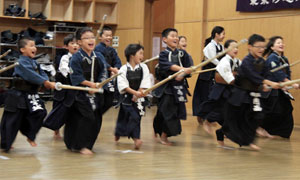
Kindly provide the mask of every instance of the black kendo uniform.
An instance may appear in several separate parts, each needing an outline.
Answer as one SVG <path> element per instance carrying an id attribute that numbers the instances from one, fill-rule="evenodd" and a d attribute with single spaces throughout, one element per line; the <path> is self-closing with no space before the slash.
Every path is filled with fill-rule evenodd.
<path id="1" fill-rule="evenodd" d="M 104 91 L 104 107 L 102 108 L 103 114 L 111 107 L 115 104 L 116 104 L 119 98 L 119 94 L 117 89 L 117 85 L 115 80 L 112 80 L 112 81 L 108 83 L 103 87 Z M 107 63 L 112 67 L 120 69 L 121 65 L 122 67 L 121 61 L 115 49 L 109 46 L 107 46 L 103 43 L 101 42 L 95 47 L 95 51 L 98 52 L 102 53 Z M 109 71 L 107 75 L 108 77 L 110 76 Z"/>
<path id="2" fill-rule="evenodd" d="M 269 70 L 263 58 L 256 59 L 249 53 L 244 59 L 239 69 L 238 70 L 238 74 L 234 83 L 234 87 L 232 88 L 231 93 L 226 102 L 224 108 L 224 122 L 221 130 L 217 132 L 217 140 L 223 141 L 224 136 L 223 136 L 222 132 L 231 140 L 241 146 L 244 145 L 249 145 L 254 142 L 259 122 L 263 120 L 263 110 L 260 102 L 261 92 L 263 88 L 263 80 L 267 78 L 269 74 Z"/>
<path id="3" fill-rule="evenodd" d="M 153 125 L 155 134 L 162 134 L 162 132 L 166 133 L 168 137 L 171 136 L 175 136 L 181 133 L 181 124 L 180 119 L 185 120 L 186 118 L 186 111 L 185 102 L 187 102 L 186 96 L 187 90 L 184 80 L 180 81 L 177 81 L 173 79 L 158 88 L 154 90 L 153 95 L 158 98 L 158 104 L 157 113 L 154 119 Z M 159 56 L 159 75 L 158 79 L 161 80 L 175 73 L 169 69 L 173 65 L 177 65 L 183 67 L 190 67 L 190 63 L 188 54 L 184 50 L 180 50 L 176 49 L 173 51 L 169 48 L 161 52 Z"/>
<path id="4" fill-rule="evenodd" d="M 48 115 L 44 121 L 43 126 L 50 129 L 54 130 L 58 130 L 64 125 L 67 118 L 70 113 L 70 108 L 74 102 L 75 98 L 76 91 L 72 90 L 63 89 L 59 91 L 57 90 L 54 91 L 53 102 L 52 110 L 51 111 Z M 56 83 L 57 82 L 59 82 L 66 85 L 71 85 L 70 74 L 68 74 L 66 78 L 62 73 L 58 71 L 55 76 Z M 72 56 L 68 57 L 71 59 Z"/>
<path id="5" fill-rule="evenodd" d="M 16 137 L 19 130 L 29 139 L 34 142 L 37 134 L 42 126 L 43 120 L 47 114 L 44 104 L 43 100 L 39 98 L 38 91 L 39 88 L 48 78 L 47 74 L 41 69 L 37 62 L 29 57 L 25 56 L 20 56 L 18 61 L 19 65 L 15 67 L 14 76 L 22 78 L 23 79 L 16 79 L 13 83 L 13 88 L 7 92 L 7 96 L 5 100 L 5 106 L 4 111 L 1 122 L 1 149 L 4 149 L 5 151 L 9 151 Z"/>
<path id="6" fill-rule="evenodd" d="M 213 122 L 217 122 L 221 125 L 223 124 L 224 120 L 223 115 L 223 111 L 224 105 L 228 97 L 229 97 L 232 86 L 225 81 L 226 77 L 223 78 L 220 74 L 220 73 L 216 72 L 215 80 L 216 82 L 212 87 L 208 97 L 208 100 L 203 102 L 200 107 L 201 111 L 199 112 L 199 116 L 204 119 L 205 119 L 211 123 Z M 221 72 L 225 67 L 220 66 L 223 60 L 224 61 L 229 61 L 230 69 L 233 74 L 234 75 L 240 65 L 240 61 L 238 59 L 234 59 L 234 60 L 228 55 L 227 55 L 223 58 L 222 58 L 218 66 L 217 67 L 217 71 L 219 67 Z M 231 76 L 232 78 L 232 73 Z"/>
<path id="7" fill-rule="evenodd" d="M 200 73 L 196 82 L 195 88 L 194 90 L 192 104 L 193 112 L 193 116 L 200 116 L 201 106 L 201 105 L 204 101 L 208 100 L 209 93 L 214 82 L 215 71 L 210 71 L 208 72 Z M 202 67 L 202 70 L 213 68 L 217 67 L 216 66 L 215 64 L 211 63 L 208 64 Z M 216 46 L 216 54 L 217 54 L 223 51 L 223 46 L 220 45 L 220 47 Z M 218 59 L 221 59 L 226 55 L 222 56 Z M 205 60 L 206 59 L 202 60 L 205 61 Z"/>
<path id="8" fill-rule="evenodd" d="M 66 119 L 64 135 L 64 141 L 68 149 L 75 150 L 80 150 L 84 148 L 92 149 L 95 142 L 100 131 L 102 122 L 102 118 L 101 107 L 103 107 L 103 97 L 100 96 L 100 94 L 94 94 L 92 95 L 85 91 L 76 91 L 75 100 L 72 105 L 70 110 L 68 119 Z M 94 71 L 93 75 L 96 82 L 100 82 L 106 78 L 106 71 L 108 66 L 105 61 L 103 56 L 100 53 L 92 52 L 91 57 L 88 56 L 86 52 L 81 49 L 71 57 L 70 66 L 72 72 L 70 75 L 71 80 L 71 84 L 77 86 L 82 86 L 81 83 L 85 80 L 92 81 L 92 71 Z M 94 58 L 94 70 L 92 70 L 92 64 Z"/>
<path id="9" fill-rule="evenodd" d="M 262 101 L 262 105 L 266 114 L 266 115 L 261 125 L 261 127 L 265 129 L 268 133 L 272 135 L 276 135 L 280 136 L 284 138 L 289 138 L 292 132 L 294 124 L 293 116 L 292 112 L 293 108 L 291 101 L 293 98 L 288 92 L 281 89 L 272 89 L 271 91 L 263 94 Z M 284 56 L 279 56 L 277 53 L 273 52 L 268 57 L 266 62 L 269 68 L 269 69 L 273 69 L 283 65 L 284 64 L 289 64 L 288 59 Z M 291 80 L 291 72 L 289 66 L 281 70 L 271 73 L 269 80 L 276 82 L 283 82 L 286 78 Z"/>
<path id="10" fill-rule="evenodd" d="M 125 92 L 125 93 L 120 95 L 122 96 L 121 101 L 120 108 L 115 131 L 115 136 L 119 137 L 120 136 L 128 136 L 128 138 L 140 139 L 140 128 L 141 118 L 145 113 L 145 105 L 147 104 L 147 100 L 144 98 L 140 98 L 135 102 L 132 101 L 133 95 Z M 149 72 L 147 65 L 143 64 L 135 65 L 139 66 L 133 70 L 129 67 L 129 63 L 121 67 L 120 72 L 122 72 L 126 69 L 128 71 L 124 72 L 126 79 L 119 76 L 118 79 L 118 85 L 121 94 L 125 88 L 126 88 L 127 83 L 124 87 L 123 84 L 125 82 L 120 82 L 127 79 L 130 88 L 136 90 L 150 88 L 151 84 Z"/>

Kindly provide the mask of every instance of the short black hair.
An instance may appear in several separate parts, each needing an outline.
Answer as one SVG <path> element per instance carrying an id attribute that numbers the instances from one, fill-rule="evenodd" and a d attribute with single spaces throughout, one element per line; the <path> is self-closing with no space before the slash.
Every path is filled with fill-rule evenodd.
<path id="1" fill-rule="evenodd" d="M 92 32 L 93 33 L 92 29 L 89 27 L 85 27 L 78 29 L 76 32 L 76 38 L 77 40 L 81 40 L 81 36 L 85 33 L 88 32 Z"/>
<path id="2" fill-rule="evenodd" d="M 228 48 L 232 42 L 238 43 L 236 42 L 238 41 L 231 39 L 230 39 L 226 41 L 224 45 L 224 48 Z"/>
<path id="3" fill-rule="evenodd" d="M 248 40 L 248 45 L 254 46 L 253 45 L 257 42 L 265 42 L 265 38 L 263 36 L 256 34 L 254 34 L 250 36 Z"/>
<path id="4" fill-rule="evenodd" d="M 167 28 L 163 30 L 162 33 L 162 37 L 168 38 L 166 37 L 168 36 L 170 32 L 174 31 L 174 32 L 178 33 L 178 31 L 174 28 Z"/>
<path id="5" fill-rule="evenodd" d="M 100 37 L 103 35 L 104 31 L 112 31 L 112 28 L 109 26 L 104 26 L 101 31 L 100 33 Z"/>
<path id="6" fill-rule="evenodd" d="M 125 49 L 125 56 L 128 63 L 130 61 L 130 57 L 132 54 L 132 56 L 136 55 L 137 52 L 142 49 L 144 50 L 144 47 L 142 45 L 138 44 L 129 44 Z"/>
<path id="7" fill-rule="evenodd" d="M 265 56 L 270 54 L 274 51 L 270 48 L 273 47 L 277 39 L 279 39 L 283 40 L 284 39 L 280 36 L 274 36 L 270 38 L 268 43 L 266 47 L 266 49 L 263 54 L 263 56 Z"/>
<path id="8" fill-rule="evenodd" d="M 70 34 L 65 37 L 63 43 L 64 41 L 64 45 L 66 45 L 66 46 L 71 42 L 75 40 L 76 40 L 75 35 L 74 34 Z"/>
<path id="9" fill-rule="evenodd" d="M 29 37 L 25 37 L 21 38 L 18 42 L 17 47 L 20 53 L 22 51 L 20 49 L 25 47 L 27 45 L 28 41 L 35 41 L 33 38 Z"/>

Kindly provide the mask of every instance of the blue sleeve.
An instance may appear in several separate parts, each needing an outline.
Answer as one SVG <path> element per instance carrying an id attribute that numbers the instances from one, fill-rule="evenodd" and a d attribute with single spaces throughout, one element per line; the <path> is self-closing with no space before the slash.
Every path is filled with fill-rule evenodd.
<path id="1" fill-rule="evenodd" d="M 171 63 L 173 62 L 169 62 L 168 57 L 168 52 L 164 51 L 162 51 L 161 53 L 160 51 L 159 60 L 159 66 L 162 71 L 165 71 L 170 70 L 171 66 L 175 64 Z"/>
<path id="2" fill-rule="evenodd" d="M 46 79 L 47 80 L 49 80 L 49 78 L 45 71 L 44 70 L 39 67 L 41 66 L 38 66 L 39 68 L 40 75 Z"/>
<path id="3" fill-rule="evenodd" d="M 119 70 L 121 68 L 122 64 L 120 59 L 115 49 L 113 49 L 113 55 L 114 63 L 114 67 L 117 67 Z"/>
<path id="4" fill-rule="evenodd" d="M 96 53 L 96 54 L 98 62 L 100 69 L 99 77 L 97 78 L 97 82 L 101 82 L 109 77 L 106 76 L 108 75 L 108 70 L 106 70 L 110 67 L 111 67 L 106 61 L 104 57 L 101 53 L 97 52 Z"/>
<path id="5" fill-rule="evenodd" d="M 33 61 L 29 59 L 19 59 L 19 65 L 15 67 L 15 75 L 17 75 L 24 79 L 25 80 L 31 83 L 41 85 L 45 82 L 44 81 L 48 80 L 48 76 L 46 74 L 43 70 L 39 69 L 41 74 L 38 73 L 34 70 L 32 65 L 30 61 Z"/>
<path id="6" fill-rule="evenodd" d="M 253 65 L 249 60 L 245 59 L 242 62 L 241 66 L 240 67 L 243 72 L 243 75 L 248 79 L 255 84 L 262 84 L 262 82 L 263 82 L 265 78 L 261 75 L 255 70 Z"/>
<path id="7" fill-rule="evenodd" d="M 83 72 L 81 64 L 81 57 L 76 54 L 74 54 L 71 59 L 70 62 L 70 68 L 72 69 L 72 73 L 70 75 L 71 83 L 76 86 L 81 84 L 82 82 L 86 80 L 83 74 Z"/>
<path id="8" fill-rule="evenodd" d="M 272 53 L 268 58 L 266 62 L 270 70 L 276 68 L 280 66 L 280 59 L 274 55 Z M 282 70 L 278 70 L 278 71 L 271 73 L 272 79 L 273 79 L 277 82 L 283 81 L 286 78 L 288 78 L 288 75 Z"/>
<path id="9" fill-rule="evenodd" d="M 191 67 L 192 66 L 189 54 L 185 51 L 183 50 L 182 50 L 184 53 L 183 57 L 180 59 L 182 59 L 182 63 L 183 67 Z"/>
<path id="10" fill-rule="evenodd" d="M 94 51 L 102 53 L 102 47 L 100 43 L 95 47 Z"/>
<path id="11" fill-rule="evenodd" d="M 189 54 L 189 59 L 191 66 L 194 66 L 194 63 L 192 58 Z"/>

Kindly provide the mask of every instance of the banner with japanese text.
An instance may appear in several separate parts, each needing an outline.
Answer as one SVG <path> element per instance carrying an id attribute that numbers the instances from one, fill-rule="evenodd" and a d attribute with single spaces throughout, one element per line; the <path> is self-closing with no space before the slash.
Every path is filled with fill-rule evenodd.
<path id="1" fill-rule="evenodd" d="M 247 12 L 255 12 L 268 11 L 280 9 L 296 8 L 300 8 L 300 0 L 237 0 L 237 6 L 236 11 Z"/>

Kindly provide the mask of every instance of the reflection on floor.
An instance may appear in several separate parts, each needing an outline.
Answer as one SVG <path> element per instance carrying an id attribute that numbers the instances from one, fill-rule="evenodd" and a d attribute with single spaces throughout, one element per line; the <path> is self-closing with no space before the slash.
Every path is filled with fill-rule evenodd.
<path id="1" fill-rule="evenodd" d="M 187 179 L 270 179 L 300 179 L 300 130 L 295 130 L 290 140 L 276 139 L 267 139 L 259 138 L 257 144 L 263 149 L 259 152 L 252 151 L 246 148 L 240 148 L 236 145 L 225 140 L 227 144 L 236 148 L 232 149 L 224 149 L 217 146 L 215 137 L 206 134 L 201 127 L 199 127 L 195 117 L 189 115 L 187 121 L 182 121 L 183 127 L 183 133 L 179 136 L 170 138 L 175 146 L 167 146 L 157 143 L 153 138 L 153 134 L 152 121 L 157 107 L 153 107 L 152 109 L 148 110 L 146 116 L 142 120 L 141 136 L 144 143 L 140 151 L 134 151 L 132 140 L 125 138 L 121 139 L 118 144 L 115 143 L 113 134 L 116 119 L 118 113 L 118 109 L 112 109 L 105 114 L 101 131 L 97 141 L 94 147 L 95 154 L 92 156 L 86 156 L 71 152 L 66 149 L 62 140 L 53 140 L 53 132 L 47 129 L 43 128 L 38 135 L 37 142 L 38 146 L 34 148 L 30 147 L 25 137 L 19 134 L 14 144 L 14 148 L 9 154 L 5 153 L 0 153 L 0 179 L 107 179 L 111 180 L 116 179 L 128 180 L 135 179 L 176 179 L 180 180 Z M 47 103 L 47 108 L 51 107 L 51 103 Z"/>

